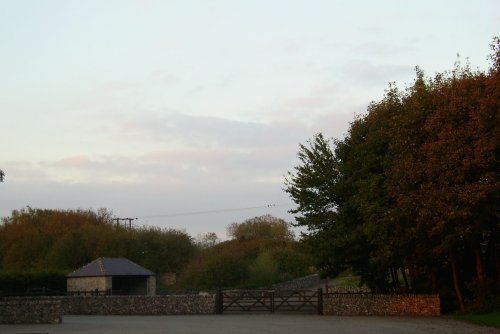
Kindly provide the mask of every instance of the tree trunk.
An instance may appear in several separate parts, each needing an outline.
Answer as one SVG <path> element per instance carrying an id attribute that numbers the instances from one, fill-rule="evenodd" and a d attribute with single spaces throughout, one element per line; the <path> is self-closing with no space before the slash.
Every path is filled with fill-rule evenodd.
<path id="1" fill-rule="evenodd" d="M 409 271 L 412 289 L 415 291 L 416 291 L 420 288 L 417 285 L 417 276 L 416 269 L 414 265 L 412 265 L 409 267 Z"/>
<path id="2" fill-rule="evenodd" d="M 497 272 L 497 282 L 500 282 L 500 261 L 498 256 L 496 256 L 495 259 L 496 268 Z"/>
<path id="3" fill-rule="evenodd" d="M 476 271 L 479 284 L 483 287 L 485 287 L 487 283 L 486 273 L 485 272 L 481 256 L 481 253 L 477 250 L 475 251 L 476 265 Z"/>
<path id="4" fill-rule="evenodd" d="M 429 277 L 431 285 L 431 290 L 433 294 L 436 294 L 437 292 L 437 280 L 435 271 L 434 269 L 429 273 Z"/>
<path id="5" fill-rule="evenodd" d="M 407 291 L 411 290 L 410 289 L 407 276 L 406 274 L 406 270 L 403 266 L 401 269 L 401 270 L 405 285 L 406 292 Z"/>
<path id="6" fill-rule="evenodd" d="M 463 298 L 459 284 L 458 276 L 456 266 L 456 264 L 454 256 L 451 256 L 450 259 L 451 266 L 453 279 L 454 286 L 458 304 L 460 310 L 462 313 L 465 309 Z"/>
<path id="7" fill-rule="evenodd" d="M 392 267 L 391 266 L 390 270 L 393 283 L 393 288 L 396 293 L 399 289 L 399 283 L 397 275 L 397 271 Z"/>

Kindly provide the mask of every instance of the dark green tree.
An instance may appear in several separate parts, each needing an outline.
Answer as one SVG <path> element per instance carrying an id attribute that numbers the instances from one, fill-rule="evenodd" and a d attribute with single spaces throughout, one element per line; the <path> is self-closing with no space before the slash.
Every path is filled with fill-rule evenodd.
<path id="1" fill-rule="evenodd" d="M 316 259 L 318 268 L 326 275 L 333 275 L 348 266 L 347 256 L 351 253 L 348 250 L 352 236 L 350 227 L 338 218 L 338 212 L 337 208 L 340 201 L 339 193 L 337 186 L 341 175 L 338 167 L 340 162 L 335 155 L 332 140 L 326 139 L 321 133 L 316 135 L 313 139 L 308 141 L 306 145 L 300 144 L 298 155 L 301 164 L 296 167 L 293 172 L 288 172 L 285 183 L 285 190 L 296 204 L 297 208 L 290 211 L 296 215 L 296 226 L 302 226 L 307 227 L 307 232 L 303 236 L 304 241 Z"/>

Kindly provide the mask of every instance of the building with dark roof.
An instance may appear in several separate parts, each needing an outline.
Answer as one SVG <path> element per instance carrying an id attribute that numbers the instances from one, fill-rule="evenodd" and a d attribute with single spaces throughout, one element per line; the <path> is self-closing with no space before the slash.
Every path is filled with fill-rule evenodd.
<path id="1" fill-rule="evenodd" d="M 125 295 L 156 295 L 156 277 L 154 273 L 125 258 L 99 258 L 67 275 L 67 290 L 69 294 L 89 293 L 93 291 L 98 291 L 102 294 Z"/>

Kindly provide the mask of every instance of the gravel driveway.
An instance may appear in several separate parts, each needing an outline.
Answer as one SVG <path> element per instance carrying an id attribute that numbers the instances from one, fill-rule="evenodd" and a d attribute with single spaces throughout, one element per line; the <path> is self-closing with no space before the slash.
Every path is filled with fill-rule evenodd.
<path id="1" fill-rule="evenodd" d="M 345 317 L 306 315 L 289 315 L 276 314 L 272 315 L 235 315 L 175 316 L 65 316 L 61 325 L 0 325 L 0 333 L 4 334 L 17 333 L 30 334 L 53 333 L 83 333 L 87 334 L 96 333 L 108 334 L 149 333 L 172 333 L 234 334 L 259 333 L 282 334 L 321 334 L 325 333 L 346 334 L 378 333 L 391 334 L 402 334 L 433 333 L 437 334 L 458 333 L 500 333 L 499 329 L 472 325 L 442 317 L 438 318 L 406 317 Z"/>

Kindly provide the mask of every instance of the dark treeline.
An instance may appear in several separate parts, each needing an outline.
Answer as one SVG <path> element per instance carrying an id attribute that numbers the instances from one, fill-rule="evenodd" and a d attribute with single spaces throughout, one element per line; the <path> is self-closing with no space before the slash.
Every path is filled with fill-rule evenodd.
<path id="1" fill-rule="evenodd" d="M 412 85 L 402 92 L 391 84 L 382 100 L 371 104 L 366 115 L 354 119 L 344 140 L 329 140 L 319 133 L 305 145 L 301 145 L 298 155 L 301 162 L 287 177 L 286 190 L 296 204 L 297 224 L 308 228 L 305 239 L 324 273 L 332 276 L 346 268 L 353 268 L 374 291 L 405 291 L 439 293 L 444 296 L 455 295 L 459 309 L 489 308 L 498 300 L 500 277 L 499 227 L 500 83 L 500 42 L 496 38 L 493 47 L 492 66 L 487 73 L 472 70 L 457 63 L 453 71 L 438 74 L 428 80 L 417 67 L 416 79 Z"/>

